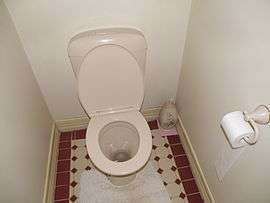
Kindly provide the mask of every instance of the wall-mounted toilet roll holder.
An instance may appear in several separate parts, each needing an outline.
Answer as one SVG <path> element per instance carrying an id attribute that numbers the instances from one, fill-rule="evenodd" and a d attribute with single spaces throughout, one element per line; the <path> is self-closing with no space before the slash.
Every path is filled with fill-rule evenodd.
<path id="1" fill-rule="evenodd" d="M 259 136 L 259 130 L 257 124 L 264 125 L 268 124 L 270 121 L 270 111 L 268 107 L 264 105 L 261 105 L 251 112 L 244 111 L 236 111 L 228 113 L 222 118 L 221 122 L 221 126 L 232 148 L 237 148 L 242 147 L 248 144 L 253 145 L 251 144 L 255 144 L 258 140 Z"/>
<path id="2" fill-rule="evenodd" d="M 268 107 L 264 105 L 259 105 L 254 111 L 250 112 L 244 111 L 244 117 L 245 121 L 250 123 L 250 124 L 254 130 L 254 135 L 244 137 L 244 139 L 247 143 L 251 144 L 255 144 L 257 142 L 259 135 L 259 130 L 257 126 L 257 124 L 264 125 L 268 124 L 270 120 L 270 111 Z"/>

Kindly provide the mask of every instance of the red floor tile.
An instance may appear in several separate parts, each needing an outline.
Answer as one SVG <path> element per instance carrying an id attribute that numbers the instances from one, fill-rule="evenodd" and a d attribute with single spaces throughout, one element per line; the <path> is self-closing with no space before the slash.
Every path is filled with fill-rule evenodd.
<path id="1" fill-rule="evenodd" d="M 191 195 L 187 196 L 189 203 L 204 203 L 204 200 L 202 199 L 200 194 L 193 194 L 195 195 Z"/>
<path id="2" fill-rule="evenodd" d="M 194 178 L 190 167 L 187 167 L 183 168 L 179 168 L 178 170 L 182 181 L 183 180 L 190 179 Z"/>
<path id="3" fill-rule="evenodd" d="M 64 142 L 60 142 L 59 145 L 59 149 L 62 149 L 71 148 L 71 141 L 62 141 Z"/>
<path id="4" fill-rule="evenodd" d="M 187 156 L 185 155 L 181 156 L 174 157 L 177 168 L 187 166 L 189 166 L 189 162 Z"/>
<path id="5" fill-rule="evenodd" d="M 56 186 L 65 185 L 69 185 L 70 179 L 70 173 L 68 172 L 64 172 L 62 173 L 57 173 L 56 180 Z"/>
<path id="6" fill-rule="evenodd" d="M 58 159 L 58 160 L 69 159 L 70 159 L 71 153 L 71 149 L 70 148 L 69 149 L 65 149 L 59 150 Z"/>
<path id="7" fill-rule="evenodd" d="M 180 135 L 169 135 L 171 136 L 167 136 L 167 138 L 169 142 L 169 144 L 172 144 L 170 145 L 174 144 L 181 143 L 179 136 Z"/>
<path id="8" fill-rule="evenodd" d="M 181 144 L 177 144 L 179 145 L 172 145 L 170 146 L 174 156 L 181 155 L 185 154 L 185 152 Z"/>
<path id="9" fill-rule="evenodd" d="M 62 132 L 60 136 L 60 142 L 65 141 L 70 141 L 72 138 L 72 132 Z"/>
<path id="10" fill-rule="evenodd" d="M 55 200 L 64 200 L 69 198 L 69 187 L 68 185 L 66 186 L 60 186 L 56 187 L 55 192 Z"/>
<path id="11" fill-rule="evenodd" d="M 86 137 L 86 129 L 84 129 L 80 130 L 74 131 L 72 139 L 74 140 L 79 139 L 85 139 Z"/>
<path id="12" fill-rule="evenodd" d="M 64 160 L 62 161 L 58 161 L 57 166 L 57 172 L 61 172 L 70 171 L 70 160 Z"/>
<path id="13" fill-rule="evenodd" d="M 150 130 L 158 129 L 158 125 L 157 120 L 152 120 L 154 121 L 149 121 L 148 123 Z"/>
<path id="14" fill-rule="evenodd" d="M 183 181 L 182 183 L 184 187 L 186 194 L 190 194 L 194 193 L 199 192 L 197 185 L 194 179 L 193 180 Z"/>

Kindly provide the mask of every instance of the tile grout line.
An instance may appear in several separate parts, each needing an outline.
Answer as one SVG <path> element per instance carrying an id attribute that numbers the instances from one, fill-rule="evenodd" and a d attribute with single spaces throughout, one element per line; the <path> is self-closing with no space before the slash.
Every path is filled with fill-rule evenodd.
<path id="1" fill-rule="evenodd" d="M 72 159 L 58 159 L 57 162 L 60 161 L 67 161 Z"/>
<path id="2" fill-rule="evenodd" d="M 186 166 L 176 168 L 179 169 L 190 168 L 190 165 Z"/>
<path id="3" fill-rule="evenodd" d="M 66 186 L 70 186 L 70 184 L 67 184 L 63 185 L 58 185 L 55 187 Z"/>
<path id="4" fill-rule="evenodd" d="M 174 157 L 187 156 L 186 153 L 185 154 L 173 155 L 173 157 Z"/>
<path id="5" fill-rule="evenodd" d="M 200 194 L 200 192 L 194 192 L 196 193 L 185 194 L 188 196 L 192 196 L 198 194 Z"/>
<path id="6" fill-rule="evenodd" d="M 66 173 L 71 171 L 60 171 L 58 172 L 57 173 L 57 174 Z"/>
<path id="7" fill-rule="evenodd" d="M 193 180 L 195 180 L 194 176 L 193 178 L 192 178 L 181 180 L 181 182 L 185 182 Z"/>

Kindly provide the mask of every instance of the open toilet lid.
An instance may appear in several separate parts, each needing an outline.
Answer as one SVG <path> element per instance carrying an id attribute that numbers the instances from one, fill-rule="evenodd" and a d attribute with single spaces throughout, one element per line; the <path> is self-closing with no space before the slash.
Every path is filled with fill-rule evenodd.
<path id="1" fill-rule="evenodd" d="M 136 60 L 129 51 L 122 47 L 117 45 L 103 45 L 105 46 L 100 46 L 89 52 L 85 57 L 81 65 L 78 77 L 78 92 L 81 103 L 86 111 L 90 116 L 98 114 L 101 112 L 111 111 L 115 111 L 126 108 L 130 108 L 140 109 L 143 100 L 144 92 L 143 75 L 139 66 Z"/>

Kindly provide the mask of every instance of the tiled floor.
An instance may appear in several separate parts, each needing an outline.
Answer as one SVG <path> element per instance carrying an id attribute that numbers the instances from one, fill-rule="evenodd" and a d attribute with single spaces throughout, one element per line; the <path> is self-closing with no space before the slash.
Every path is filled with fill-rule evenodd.
<path id="1" fill-rule="evenodd" d="M 182 146 L 178 135 L 173 135 L 165 137 L 161 136 L 162 132 L 158 127 L 157 121 L 153 120 L 148 122 L 152 133 L 153 143 L 151 158 L 157 171 L 160 175 L 171 199 L 172 203 L 203 203 L 201 196 L 190 168 L 188 159 Z M 91 170 L 93 166 L 87 153 L 85 142 L 85 138 L 86 130 L 80 130 L 76 131 L 61 133 L 60 137 L 57 170 L 55 194 L 55 203 L 77 203 L 79 195 L 79 179 L 82 172 L 86 170 Z"/>

